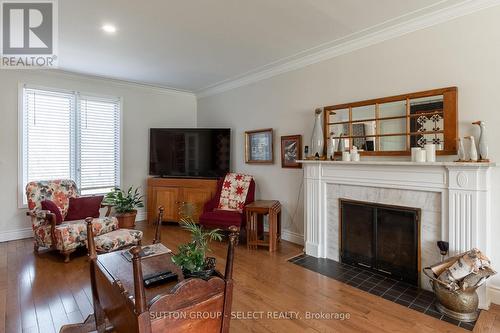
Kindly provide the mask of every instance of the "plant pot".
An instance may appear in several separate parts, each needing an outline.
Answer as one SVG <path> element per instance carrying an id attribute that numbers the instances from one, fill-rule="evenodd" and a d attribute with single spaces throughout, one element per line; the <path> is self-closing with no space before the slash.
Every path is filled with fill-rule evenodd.
<path id="1" fill-rule="evenodd" d="M 182 269 L 184 277 L 185 278 L 200 278 L 206 280 L 207 280 L 214 275 L 216 263 L 216 259 L 212 257 L 207 257 L 205 261 L 205 270 L 193 272 L 185 269 L 184 268 Z"/>
<path id="2" fill-rule="evenodd" d="M 119 227 L 122 228 L 129 229 L 135 227 L 135 221 L 137 213 L 137 210 L 133 210 L 132 212 L 115 214 L 117 215 L 114 216 L 118 219 Z"/>
<path id="3" fill-rule="evenodd" d="M 213 269 L 204 270 L 195 272 L 193 272 L 186 270 L 182 269 L 183 273 L 185 279 L 190 278 L 198 278 L 202 279 L 207 280 L 213 275 L 215 270 Z"/>

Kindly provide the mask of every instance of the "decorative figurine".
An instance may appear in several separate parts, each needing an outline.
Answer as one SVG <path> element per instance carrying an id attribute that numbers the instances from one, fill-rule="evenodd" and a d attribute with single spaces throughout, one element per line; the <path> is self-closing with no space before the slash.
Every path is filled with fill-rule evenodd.
<path id="1" fill-rule="evenodd" d="M 478 154 L 477 150 L 474 136 L 465 137 L 471 141 L 469 156 L 471 161 L 473 162 L 477 162 L 478 160 Z"/>
<path id="2" fill-rule="evenodd" d="M 351 161 L 358 162 L 360 161 L 360 155 L 356 146 L 353 146 L 350 153 L 351 155 Z"/>
<path id="3" fill-rule="evenodd" d="M 480 129 L 480 134 L 478 146 L 479 146 L 479 152 L 480 160 L 483 161 L 488 161 L 488 148 L 486 132 L 486 125 L 484 121 L 477 121 L 471 124 L 478 125 Z"/>
<path id="4" fill-rule="evenodd" d="M 465 161 L 466 160 L 465 151 L 463 143 L 463 140 L 460 138 L 457 139 L 458 143 L 458 161 L 461 162 Z"/>
<path id="5" fill-rule="evenodd" d="M 319 159 L 324 155 L 324 139 L 321 118 L 323 111 L 320 107 L 315 110 L 315 120 L 312 137 L 311 142 L 311 155 Z"/>

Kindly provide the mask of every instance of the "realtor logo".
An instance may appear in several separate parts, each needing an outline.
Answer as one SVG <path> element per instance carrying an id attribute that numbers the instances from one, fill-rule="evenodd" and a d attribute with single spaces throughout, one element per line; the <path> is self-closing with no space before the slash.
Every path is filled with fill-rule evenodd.
<path id="1" fill-rule="evenodd" d="M 28 1 L 18 0 L 0 0 L 1 6 L 1 26 L 2 30 L 1 37 L 1 67 L 6 68 L 28 68 L 55 67 L 57 58 L 56 54 L 57 30 L 57 21 L 56 0 L 39 1 L 35 0 Z"/>

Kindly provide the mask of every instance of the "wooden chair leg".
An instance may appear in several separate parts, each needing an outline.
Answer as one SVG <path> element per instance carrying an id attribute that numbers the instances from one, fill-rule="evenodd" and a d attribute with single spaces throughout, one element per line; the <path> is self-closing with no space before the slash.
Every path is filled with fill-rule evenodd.
<path id="1" fill-rule="evenodd" d="M 253 235 L 254 235 L 253 231 L 254 225 L 254 219 L 253 212 L 250 216 L 249 221 L 249 228 L 247 229 L 248 233 L 247 239 L 249 240 L 248 244 L 248 248 L 251 249 L 253 249 L 253 244 L 254 240 Z"/>
<path id="2" fill-rule="evenodd" d="M 259 216 L 258 214 L 254 214 L 253 225 L 253 235 L 254 243 L 258 243 L 257 242 L 259 239 L 258 231 L 259 225 Z M 258 246 L 255 244 L 253 248 L 256 250 L 258 249 Z"/>
<path id="3" fill-rule="evenodd" d="M 74 252 L 76 250 L 68 250 L 70 251 L 65 251 L 61 252 L 65 257 L 64 262 L 67 263 L 70 261 L 70 254 Z"/>
<path id="4" fill-rule="evenodd" d="M 276 216 L 274 211 L 271 211 L 269 215 L 269 252 L 271 252 L 275 251 L 276 228 Z"/>
<path id="5" fill-rule="evenodd" d="M 106 318 L 104 312 L 102 308 L 98 302 L 95 302 L 98 304 L 94 304 L 94 313 L 96 329 L 98 333 L 104 333 L 106 330 Z"/>
<path id="6" fill-rule="evenodd" d="M 277 222 L 278 226 L 277 228 L 278 238 L 278 242 L 281 242 L 281 231 L 282 233 L 281 228 L 281 209 L 278 213 L 277 217 L 278 221 Z"/>
<path id="7" fill-rule="evenodd" d="M 37 242 L 35 240 L 34 245 L 34 253 L 37 254 L 39 253 L 39 246 Z"/>
<path id="8" fill-rule="evenodd" d="M 252 233 L 252 216 L 250 213 L 248 216 L 246 229 L 247 235 L 247 249 L 250 249 L 251 247 L 252 237 L 251 239 Z"/>
<path id="9" fill-rule="evenodd" d="M 61 327 L 59 333 L 85 333 L 98 331 L 103 332 L 110 333 L 115 331 L 107 319 L 104 319 L 104 324 L 101 324 L 100 327 L 97 327 L 94 313 L 87 317 L 87 319 L 82 323 L 65 325 Z"/>
<path id="10" fill-rule="evenodd" d="M 71 324 L 62 326 L 59 332 L 60 333 L 79 333 L 95 331 L 96 327 L 95 319 L 94 315 L 89 315 L 86 320 L 82 323 L 76 324 Z"/>

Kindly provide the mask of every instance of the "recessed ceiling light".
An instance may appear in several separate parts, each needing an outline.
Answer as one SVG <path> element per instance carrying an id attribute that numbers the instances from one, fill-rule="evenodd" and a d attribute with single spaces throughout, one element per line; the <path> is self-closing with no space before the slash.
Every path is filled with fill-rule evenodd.
<path id="1" fill-rule="evenodd" d="M 112 34 L 116 32 L 117 30 L 117 29 L 114 25 L 108 24 L 106 24 L 102 26 L 102 30 L 107 33 Z"/>

